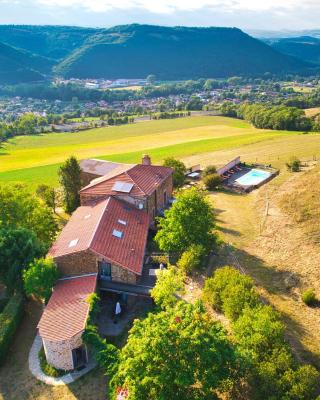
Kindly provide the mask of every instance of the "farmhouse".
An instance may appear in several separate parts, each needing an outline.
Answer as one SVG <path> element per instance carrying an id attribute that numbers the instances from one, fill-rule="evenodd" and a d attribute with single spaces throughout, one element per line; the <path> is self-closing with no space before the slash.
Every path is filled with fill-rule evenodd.
<path id="1" fill-rule="evenodd" d="M 81 205 L 74 213 L 50 249 L 48 255 L 53 258 L 64 278 L 58 282 L 38 326 L 48 363 L 59 369 L 70 370 L 78 367 L 86 363 L 88 355 L 81 338 L 87 320 L 89 307 L 86 301 L 87 296 L 95 290 L 98 283 L 99 289 L 115 293 L 148 296 L 151 288 L 148 283 L 149 272 L 144 263 L 147 240 L 149 229 L 154 226 L 155 218 L 167 206 L 172 193 L 172 168 L 151 165 L 150 157 L 145 155 L 142 160 L 142 164 L 134 165 L 114 163 L 101 160 L 85 160 L 81 162 L 81 179 L 88 184 L 80 191 Z"/>

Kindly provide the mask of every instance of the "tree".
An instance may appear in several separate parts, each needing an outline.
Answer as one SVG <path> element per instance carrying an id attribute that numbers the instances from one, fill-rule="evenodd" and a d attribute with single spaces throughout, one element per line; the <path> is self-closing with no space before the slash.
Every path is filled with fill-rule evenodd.
<path id="1" fill-rule="evenodd" d="M 23 271 L 23 280 L 25 292 L 27 296 L 34 296 L 45 303 L 47 303 L 51 295 L 53 286 L 54 286 L 59 276 L 58 270 L 55 264 L 52 259 L 41 258 L 34 261 L 30 263 L 29 267 Z"/>
<path id="2" fill-rule="evenodd" d="M 221 184 L 222 180 L 221 176 L 215 173 L 207 175 L 203 178 L 203 182 L 205 185 L 206 189 L 212 191 L 214 190 Z"/>
<path id="3" fill-rule="evenodd" d="M 26 228 L 8 229 L 2 228 L 0 231 L 0 280 L 6 285 L 8 293 L 12 293 L 16 289 L 22 289 L 22 272 L 35 258 L 44 256 L 46 249 L 44 245 L 37 238 L 34 232 Z"/>
<path id="4" fill-rule="evenodd" d="M 163 164 L 164 166 L 173 168 L 174 172 L 173 173 L 173 186 L 176 188 L 182 187 L 185 181 L 185 175 L 187 170 L 185 164 L 181 161 L 173 158 L 173 157 L 169 157 L 164 160 Z"/>
<path id="5" fill-rule="evenodd" d="M 60 167 L 59 172 L 59 179 L 63 189 L 64 197 L 65 211 L 70 214 L 80 205 L 80 197 L 79 192 L 81 188 L 81 171 L 79 163 L 77 159 L 73 155 L 70 158 L 66 160 L 64 164 Z"/>
<path id="6" fill-rule="evenodd" d="M 173 266 L 169 266 L 168 269 L 160 270 L 157 276 L 157 281 L 155 287 L 151 291 L 151 296 L 156 304 L 158 306 L 164 309 L 168 307 L 173 307 L 177 303 L 180 294 L 184 292 L 184 282 L 185 276 L 183 272 L 178 270 Z"/>
<path id="7" fill-rule="evenodd" d="M 44 244 L 47 249 L 49 248 L 54 238 L 57 231 L 57 224 L 51 211 L 46 205 L 42 204 L 39 199 L 28 191 L 25 186 L 16 184 L 18 185 L 0 185 L 0 227 L 8 230 L 21 228 L 25 228 L 35 233 L 36 237 Z"/>
<path id="8" fill-rule="evenodd" d="M 212 248 L 216 241 L 216 236 L 213 232 L 215 225 L 214 214 L 212 206 L 204 194 L 195 188 L 191 188 L 178 194 L 177 200 L 170 209 L 165 212 L 165 218 L 159 218 L 159 229 L 155 237 L 155 239 L 161 250 L 182 253 L 192 245 L 197 244 L 202 245 L 207 253 Z"/>
<path id="9" fill-rule="evenodd" d="M 203 307 L 199 304 L 194 305 L 179 301 L 175 307 L 170 307 L 157 313 L 151 313 L 143 320 L 135 320 L 126 345 L 121 351 L 118 368 L 110 382 L 111 392 L 111 398 L 115 400 L 120 387 L 128 391 L 130 400 L 168 399 L 173 400 L 188 399 L 192 400 L 201 399 L 218 399 L 216 391 L 225 390 L 227 383 L 234 383 L 237 366 L 237 356 L 233 347 L 227 339 L 226 335 L 220 324 L 212 320 L 204 311 Z"/>
<path id="10" fill-rule="evenodd" d="M 188 249 L 183 252 L 181 257 L 180 258 L 177 263 L 177 266 L 182 270 L 189 274 L 196 270 L 200 269 L 204 260 L 205 250 L 202 245 L 191 245 Z"/>
<path id="11" fill-rule="evenodd" d="M 57 198 L 55 189 L 45 184 L 41 184 L 36 188 L 36 193 L 53 212 L 55 213 L 56 209 Z"/>

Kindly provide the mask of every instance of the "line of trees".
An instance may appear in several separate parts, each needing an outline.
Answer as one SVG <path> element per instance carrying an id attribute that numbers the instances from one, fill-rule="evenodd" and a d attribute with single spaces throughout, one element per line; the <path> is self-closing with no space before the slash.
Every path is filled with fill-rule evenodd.
<path id="1" fill-rule="evenodd" d="M 220 110 L 223 115 L 243 119 L 249 122 L 257 128 L 278 130 L 301 131 L 310 131 L 315 127 L 312 119 L 305 116 L 304 111 L 295 107 L 287 107 L 282 105 L 276 106 L 271 106 L 260 104 L 245 104 L 237 105 L 226 102 L 221 105 Z"/>

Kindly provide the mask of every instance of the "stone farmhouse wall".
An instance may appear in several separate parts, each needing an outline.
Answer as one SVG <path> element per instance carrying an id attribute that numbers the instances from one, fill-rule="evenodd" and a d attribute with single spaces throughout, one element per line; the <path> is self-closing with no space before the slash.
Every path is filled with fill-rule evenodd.
<path id="1" fill-rule="evenodd" d="M 72 354 L 72 350 L 82 346 L 83 343 L 82 338 L 82 331 L 72 338 L 64 341 L 55 342 L 44 339 L 42 339 L 47 362 L 54 367 L 60 369 L 68 371 L 74 369 Z"/>
<path id="2" fill-rule="evenodd" d="M 54 260 L 60 272 L 64 275 L 70 276 L 75 275 L 79 275 L 89 273 L 98 273 L 98 261 L 104 261 L 109 262 L 108 260 L 89 250 L 85 250 L 85 251 L 74 253 L 60 257 L 55 258 Z M 112 280 L 127 283 L 135 284 L 137 280 L 137 275 L 132 272 L 125 269 L 115 264 L 111 263 L 111 274 Z"/>
<path id="3" fill-rule="evenodd" d="M 84 187 L 86 186 L 94 179 L 101 177 L 101 175 L 85 172 L 84 173 L 81 169 L 80 177 L 81 177 L 82 186 Z"/>
<path id="4" fill-rule="evenodd" d="M 150 222 L 151 226 L 155 221 L 154 220 L 154 216 L 157 216 L 160 210 L 166 207 L 167 205 L 164 200 L 164 193 L 166 193 L 167 201 L 172 197 L 172 175 L 166 179 L 148 199 L 147 204 L 147 211 L 149 215 Z"/>

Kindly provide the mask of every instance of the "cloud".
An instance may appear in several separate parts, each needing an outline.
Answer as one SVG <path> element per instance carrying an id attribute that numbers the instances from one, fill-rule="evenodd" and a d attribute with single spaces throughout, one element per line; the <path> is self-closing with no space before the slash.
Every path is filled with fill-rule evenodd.
<path id="1" fill-rule="evenodd" d="M 231 12 L 239 10 L 256 11 L 267 11 L 288 10 L 306 8 L 320 8 L 318 0 L 306 0 L 302 3 L 301 0 L 223 0 L 136 0 L 36 0 L 41 4 L 54 7 L 79 7 L 90 11 L 99 13 L 115 9 L 121 9 L 121 10 L 138 8 L 152 13 L 167 14 L 171 14 L 180 11 L 192 11 L 206 8 L 213 9 L 217 8 L 226 12 Z"/>

